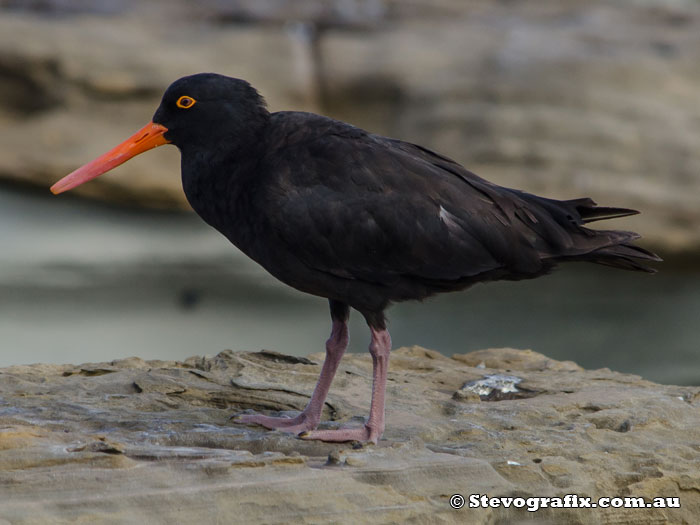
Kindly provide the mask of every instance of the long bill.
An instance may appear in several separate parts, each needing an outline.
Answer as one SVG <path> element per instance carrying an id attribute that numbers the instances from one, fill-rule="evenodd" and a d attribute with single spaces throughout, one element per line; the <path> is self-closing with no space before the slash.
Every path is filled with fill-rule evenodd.
<path id="1" fill-rule="evenodd" d="M 159 124 L 151 122 L 116 147 L 87 164 L 77 169 L 54 184 L 50 189 L 53 194 L 59 194 L 74 188 L 118 166 L 137 155 L 153 148 L 171 142 L 163 136 L 169 129 Z"/>

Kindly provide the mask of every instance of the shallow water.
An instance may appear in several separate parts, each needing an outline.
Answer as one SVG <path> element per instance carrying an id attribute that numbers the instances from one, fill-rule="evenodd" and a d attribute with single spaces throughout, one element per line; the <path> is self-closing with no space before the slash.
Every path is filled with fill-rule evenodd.
<path id="1" fill-rule="evenodd" d="M 283 287 L 192 214 L 151 212 L 123 209 L 66 196 L 54 197 L 0 187 L 0 366 L 35 362 L 72 363 L 107 360 L 134 355 L 144 358 L 179 359 L 196 354 L 213 354 L 226 348 L 255 351 L 264 348 L 297 355 L 321 351 L 330 326 L 326 301 Z M 700 385 L 700 271 L 679 270 L 670 265 L 654 276 L 582 264 L 569 264 L 547 277 L 525 282 L 481 284 L 466 292 L 445 295 L 420 303 L 402 303 L 388 311 L 394 346 L 417 344 L 449 354 L 502 346 L 530 348 L 557 359 L 571 359 L 588 368 L 607 367 L 667 383 Z M 354 312 L 351 329 L 351 351 L 366 351 L 368 332 L 360 316 Z"/>

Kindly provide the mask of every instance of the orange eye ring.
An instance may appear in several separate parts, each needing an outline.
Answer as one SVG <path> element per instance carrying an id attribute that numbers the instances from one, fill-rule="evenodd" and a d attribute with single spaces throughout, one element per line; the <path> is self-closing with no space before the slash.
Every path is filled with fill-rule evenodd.
<path id="1" fill-rule="evenodd" d="M 190 108 L 196 103 L 195 99 L 189 96 L 180 96 L 176 103 L 177 107 L 184 109 L 186 109 Z"/>

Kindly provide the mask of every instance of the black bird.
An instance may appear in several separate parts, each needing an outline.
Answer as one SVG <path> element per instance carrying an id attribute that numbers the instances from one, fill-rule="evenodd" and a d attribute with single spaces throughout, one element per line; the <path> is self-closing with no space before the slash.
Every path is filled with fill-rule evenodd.
<path id="1" fill-rule="evenodd" d="M 558 201 L 495 185 L 475 175 L 451 159 L 415 144 L 373 134 L 332 118 L 301 112 L 269 112 L 261 95 L 246 81 L 207 72 L 181 78 L 167 89 L 150 123 L 116 148 L 58 181 L 51 189 L 55 194 L 71 189 L 158 145 L 172 143 L 181 150 L 182 184 L 189 203 L 200 216 L 279 280 L 301 291 L 329 299 L 332 328 L 320 377 L 307 408 L 293 419 L 243 414 L 236 421 L 297 433 L 303 438 L 330 441 L 378 441 L 384 430 L 385 387 L 391 340 L 383 313 L 392 302 L 423 299 L 437 293 L 461 290 L 482 281 L 531 279 L 547 273 L 559 262 L 586 261 L 629 270 L 654 272 L 640 261 L 660 261 L 656 255 L 631 243 L 640 236 L 633 232 L 592 230 L 584 226 L 590 222 L 636 214 L 635 210 L 597 206 L 590 198 Z M 363 314 L 371 333 L 370 352 L 374 363 L 370 416 L 363 427 L 315 431 L 329 387 L 348 342 L 347 324 L 351 307 Z"/>

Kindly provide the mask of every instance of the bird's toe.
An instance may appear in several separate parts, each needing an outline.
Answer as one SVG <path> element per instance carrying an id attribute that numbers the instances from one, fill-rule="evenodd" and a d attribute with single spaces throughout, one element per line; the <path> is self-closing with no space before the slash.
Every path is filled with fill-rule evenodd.
<path id="1" fill-rule="evenodd" d="M 232 422 L 238 424 L 252 424 L 259 425 L 272 430 L 279 430 L 285 432 L 296 434 L 300 432 L 309 431 L 316 427 L 316 423 L 302 414 L 294 418 L 282 417 L 274 417 L 257 414 L 241 414 L 231 417 Z"/>
<path id="2" fill-rule="evenodd" d="M 297 437 L 306 440 L 318 440 L 326 442 L 352 442 L 352 441 L 377 443 L 382 434 L 367 426 L 354 428 L 343 428 L 332 430 L 311 430 L 299 433 Z"/>

